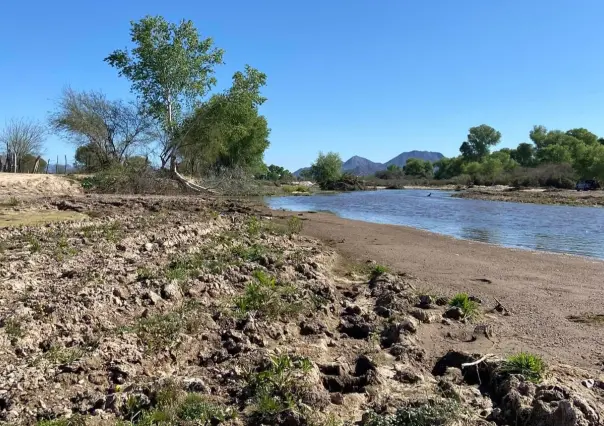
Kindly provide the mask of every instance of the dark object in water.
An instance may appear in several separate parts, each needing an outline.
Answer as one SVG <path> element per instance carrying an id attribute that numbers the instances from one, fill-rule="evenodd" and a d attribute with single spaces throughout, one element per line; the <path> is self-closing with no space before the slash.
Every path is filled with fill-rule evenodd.
<path id="1" fill-rule="evenodd" d="M 433 194 L 430 193 L 426 196 L 429 197 Z"/>

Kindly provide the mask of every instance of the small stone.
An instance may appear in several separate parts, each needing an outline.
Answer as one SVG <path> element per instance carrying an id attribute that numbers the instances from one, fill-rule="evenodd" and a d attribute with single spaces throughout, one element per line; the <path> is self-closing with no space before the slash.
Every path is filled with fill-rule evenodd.
<path id="1" fill-rule="evenodd" d="M 129 293 L 127 289 L 122 287 L 117 287 L 113 289 L 113 295 L 121 299 L 126 299 L 129 297 Z"/>
<path id="2" fill-rule="evenodd" d="M 407 318 L 400 323 L 400 328 L 411 333 L 416 333 L 418 324 L 417 320 L 414 318 Z"/>
<path id="3" fill-rule="evenodd" d="M 420 321 L 424 323 L 433 323 L 435 318 L 434 315 L 427 311 L 420 309 L 414 309 L 410 311 L 411 315 Z"/>
<path id="4" fill-rule="evenodd" d="M 449 326 L 452 325 L 452 321 L 451 320 L 446 318 L 442 318 L 441 321 L 442 324 L 445 325 Z"/>
<path id="5" fill-rule="evenodd" d="M 584 386 L 589 389 L 593 388 L 595 383 L 595 380 L 593 379 L 586 379 L 581 382 L 583 386 Z"/>
<path id="6" fill-rule="evenodd" d="M 412 384 L 420 382 L 424 380 L 423 375 L 419 374 L 408 368 L 397 371 L 394 377 L 394 379 L 400 382 Z"/>
<path id="7" fill-rule="evenodd" d="M 449 318 L 455 320 L 460 320 L 464 315 L 463 311 L 461 308 L 457 307 L 451 307 L 442 315 L 446 318 Z"/>
<path id="8" fill-rule="evenodd" d="M 146 298 L 150 300 L 153 305 L 154 303 L 154 305 L 158 303 L 162 300 L 161 296 L 160 296 L 156 293 L 150 290 L 146 293 Z"/>
<path id="9" fill-rule="evenodd" d="M 449 300 L 445 297 L 440 297 L 436 299 L 435 303 L 439 306 L 444 306 L 448 304 L 449 302 Z"/>
<path id="10" fill-rule="evenodd" d="M 154 244 L 149 242 L 144 245 L 144 250 L 148 252 L 149 252 L 153 251 L 154 247 Z"/>
<path id="11" fill-rule="evenodd" d="M 434 302 L 434 300 L 432 296 L 428 295 L 421 295 L 420 298 L 419 306 L 424 309 L 430 308 L 430 307 Z"/>
<path id="12" fill-rule="evenodd" d="M 181 292 L 179 287 L 176 281 L 172 281 L 162 287 L 161 294 L 164 299 L 167 299 L 172 300 L 177 299 L 181 297 Z"/>
<path id="13" fill-rule="evenodd" d="M 336 405 L 343 405 L 344 401 L 344 399 L 342 393 L 338 392 L 334 393 L 333 392 L 330 396 L 331 402 Z"/>

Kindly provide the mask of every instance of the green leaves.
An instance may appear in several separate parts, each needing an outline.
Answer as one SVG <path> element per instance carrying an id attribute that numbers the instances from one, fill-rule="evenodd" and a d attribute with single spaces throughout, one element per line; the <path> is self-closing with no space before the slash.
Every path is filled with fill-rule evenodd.
<path id="1" fill-rule="evenodd" d="M 479 161 L 489 154 L 489 148 L 498 144 L 501 139 L 501 133 L 487 125 L 484 124 L 479 126 L 470 128 L 467 141 L 462 144 L 460 148 L 460 152 L 464 158 L 469 161 Z"/>
<path id="2" fill-rule="evenodd" d="M 332 152 L 325 154 L 320 152 L 315 163 L 311 164 L 310 173 L 311 177 L 322 187 L 331 182 L 333 182 L 340 178 L 342 174 L 342 161 L 339 154 Z"/>

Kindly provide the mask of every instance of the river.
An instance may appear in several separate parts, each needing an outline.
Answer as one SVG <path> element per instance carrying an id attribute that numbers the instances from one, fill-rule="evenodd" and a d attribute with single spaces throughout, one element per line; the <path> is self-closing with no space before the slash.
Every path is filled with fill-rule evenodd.
<path id="1" fill-rule="evenodd" d="M 297 211 L 326 211 L 334 213 L 341 217 L 371 222 L 409 226 L 462 239 L 478 241 L 508 247 L 580 255 L 604 259 L 604 208 L 557 206 L 451 198 L 452 192 L 420 190 L 383 190 L 379 191 L 362 191 L 327 195 L 268 197 L 265 201 L 270 208 Z"/>

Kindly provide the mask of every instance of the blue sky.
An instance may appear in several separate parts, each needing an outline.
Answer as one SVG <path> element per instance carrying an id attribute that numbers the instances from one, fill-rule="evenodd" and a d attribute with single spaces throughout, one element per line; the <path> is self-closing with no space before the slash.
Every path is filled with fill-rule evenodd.
<path id="1" fill-rule="evenodd" d="M 220 89 L 229 85 L 232 73 L 248 63 L 268 74 L 267 101 L 262 110 L 271 126 L 271 146 L 264 157 L 267 163 L 281 164 L 293 170 L 311 163 L 319 150 L 340 152 L 344 160 L 355 154 L 383 162 L 402 152 L 415 149 L 439 151 L 448 156 L 456 155 L 469 127 L 487 123 L 503 133 L 502 147 L 510 147 L 527 140 L 530 128 L 535 124 L 562 129 L 585 127 L 604 137 L 604 34 L 602 30 L 603 0 L 399 0 L 213 1 L 108 0 L 101 2 L 21 0 L 5 2 L 0 19 L 0 125 L 12 117 L 29 117 L 45 120 L 65 85 L 77 89 L 101 89 L 113 98 L 130 98 L 129 84 L 102 60 L 112 50 L 129 46 L 129 21 L 159 14 L 174 22 L 184 18 L 193 20 L 202 35 L 213 37 L 217 46 L 224 48 L 226 64 L 217 71 Z M 49 137 L 46 156 L 73 155 L 74 147 L 56 137 Z"/>

